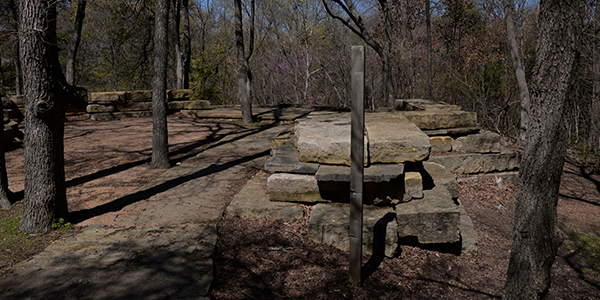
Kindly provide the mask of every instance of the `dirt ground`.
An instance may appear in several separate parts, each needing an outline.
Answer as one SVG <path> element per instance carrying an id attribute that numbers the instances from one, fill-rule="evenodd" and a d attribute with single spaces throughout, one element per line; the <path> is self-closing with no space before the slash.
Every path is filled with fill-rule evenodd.
<path id="1" fill-rule="evenodd" d="M 348 283 L 348 254 L 328 246 L 313 243 L 307 239 L 307 221 L 272 221 L 225 216 L 219 223 L 219 239 L 215 255 L 215 278 L 210 296 L 214 299 L 476 299 L 501 298 L 510 249 L 516 187 L 506 182 L 502 191 L 491 181 L 460 183 L 460 199 L 471 217 L 479 237 L 479 253 L 475 255 L 457 255 L 406 246 L 402 246 L 401 256 L 392 259 L 372 257 L 364 257 L 366 282 L 359 288 Z M 71 211 L 93 208 L 128 194 L 155 178 L 164 171 L 148 169 L 151 153 L 151 118 L 140 118 L 101 122 L 73 118 L 65 124 L 65 164 L 69 207 Z M 553 268 L 552 285 L 548 299 L 600 299 L 600 261 L 589 260 L 592 255 L 577 243 L 582 235 L 600 237 L 600 176 L 589 172 L 571 155 L 565 166 L 558 209 L 560 228 L 566 237 Z M 243 128 L 231 121 L 201 120 L 180 116 L 169 116 L 169 140 L 172 162 L 176 164 L 200 152 L 211 143 L 227 134 Z M 15 148 L 6 153 L 10 189 L 16 192 L 23 191 L 23 148 Z M 75 226 L 111 222 L 108 215 L 100 215 Z M 240 178 L 238 191 L 249 178 Z"/>

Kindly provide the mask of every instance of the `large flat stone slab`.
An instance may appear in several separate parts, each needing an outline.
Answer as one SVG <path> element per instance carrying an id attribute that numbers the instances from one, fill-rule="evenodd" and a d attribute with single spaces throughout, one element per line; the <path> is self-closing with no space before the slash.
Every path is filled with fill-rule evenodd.
<path id="1" fill-rule="evenodd" d="M 299 159 L 299 154 L 293 143 L 290 141 L 280 145 L 274 152 L 273 156 L 269 158 L 265 164 L 265 169 L 270 172 L 281 172 L 303 174 L 315 174 L 319 168 L 319 164 L 300 162 Z"/>
<path id="2" fill-rule="evenodd" d="M 429 142 L 429 137 L 425 134 L 414 124 L 408 121 L 403 117 L 395 113 L 373 113 L 365 115 L 365 125 L 369 140 L 369 155 L 370 163 L 397 163 L 423 161 L 427 159 L 431 150 L 431 146 Z"/>
<path id="3" fill-rule="evenodd" d="M 514 170 L 519 168 L 521 157 L 521 153 L 517 151 L 504 148 L 503 147 L 500 153 L 491 153 L 485 154 L 475 153 L 457 154 L 438 156 L 430 156 L 429 161 L 437 163 L 444 166 L 450 172 L 467 174 L 497 172 Z"/>
<path id="4" fill-rule="evenodd" d="M 482 130 L 478 133 L 460 137 L 457 138 L 453 141 L 452 146 L 453 150 L 457 151 L 461 151 L 479 153 L 501 153 L 500 135 L 489 131 Z"/>
<path id="5" fill-rule="evenodd" d="M 313 115 L 312 113 L 310 118 L 301 119 L 296 122 L 295 129 L 296 144 L 299 154 L 300 161 L 307 162 L 314 162 L 324 164 L 350 165 L 351 135 L 350 113 L 331 113 L 329 114 L 321 114 Z M 369 154 L 366 136 L 364 142 L 364 160 L 366 165 L 368 162 Z"/>
<path id="6" fill-rule="evenodd" d="M 270 201 L 266 185 L 267 179 L 269 175 L 265 172 L 259 172 L 256 176 L 249 180 L 245 187 L 236 195 L 226 210 L 228 214 L 245 217 L 275 219 L 302 219 L 304 216 L 304 209 L 298 204 Z"/>
<path id="7" fill-rule="evenodd" d="M 281 173 L 277 173 L 268 177 L 267 182 L 267 189 L 271 201 L 294 202 L 310 203 L 329 202 L 321 197 L 319 186 L 317 181 L 313 175 Z"/>
<path id="8" fill-rule="evenodd" d="M 432 130 L 448 128 L 467 127 L 477 127 L 477 116 L 475 112 L 471 112 L 450 110 L 430 110 L 426 111 L 414 111 L 400 112 L 409 121 L 415 124 L 420 130 Z"/>
<path id="9" fill-rule="evenodd" d="M 386 165 L 372 165 L 364 169 L 364 182 L 371 182 L 375 183 L 382 182 L 388 182 L 397 178 L 404 173 L 404 164 L 388 164 Z M 346 166 L 321 165 L 315 175 L 317 181 L 349 182 L 350 178 L 351 168 Z"/>
<path id="10" fill-rule="evenodd" d="M 474 231 L 474 226 L 463 205 L 459 205 L 460 219 L 460 224 L 461 246 L 461 254 L 476 254 L 478 251 L 478 236 L 475 230 Z"/>
<path id="11" fill-rule="evenodd" d="M 308 235 L 313 241 L 330 245 L 345 251 L 349 251 L 349 204 L 316 204 L 312 210 L 309 222 Z M 363 253 L 368 255 L 375 254 L 383 255 L 390 257 L 397 255 L 398 244 L 397 225 L 395 219 L 395 214 L 392 208 L 385 208 L 365 206 L 363 212 Z"/>
<path id="12" fill-rule="evenodd" d="M 460 214 L 458 206 L 452 199 L 444 187 L 435 187 L 431 190 L 425 190 L 423 199 L 416 200 L 406 203 L 398 204 L 395 210 L 397 215 L 398 231 L 399 238 L 416 237 L 417 241 L 422 244 L 439 244 L 454 243 L 460 241 Z"/>
<path id="13" fill-rule="evenodd" d="M 445 188 L 453 199 L 457 199 L 459 196 L 459 192 L 457 180 L 457 176 L 447 170 L 441 165 L 437 163 L 433 162 L 423 162 L 423 166 L 426 173 L 427 172 L 432 179 L 435 186 L 440 186 Z"/>

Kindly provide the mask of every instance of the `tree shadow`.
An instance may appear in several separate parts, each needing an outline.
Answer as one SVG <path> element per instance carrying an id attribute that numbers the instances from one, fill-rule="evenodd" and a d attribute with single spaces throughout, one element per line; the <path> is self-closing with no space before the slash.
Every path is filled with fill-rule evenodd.
<path id="1" fill-rule="evenodd" d="M 270 154 L 270 150 L 265 150 L 265 151 L 248 156 L 242 157 L 226 163 L 217 165 L 213 164 L 208 167 L 188 175 L 178 177 L 160 184 L 125 196 L 105 204 L 89 209 L 72 212 L 70 214 L 70 221 L 73 223 L 79 223 L 88 219 L 110 212 L 115 212 L 120 210 L 127 206 L 142 200 L 147 199 L 153 196 L 166 191 L 189 181 L 220 172 L 235 166 Z"/>

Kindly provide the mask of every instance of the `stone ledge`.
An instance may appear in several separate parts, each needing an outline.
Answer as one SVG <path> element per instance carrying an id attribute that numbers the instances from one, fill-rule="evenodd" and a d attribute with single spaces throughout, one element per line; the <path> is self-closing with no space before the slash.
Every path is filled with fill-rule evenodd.
<path id="1" fill-rule="evenodd" d="M 301 174 L 315 174 L 319 168 L 319 164 L 309 163 L 304 163 L 299 161 L 298 156 L 298 152 L 294 146 L 292 142 L 287 142 L 278 147 L 273 156 L 269 158 L 265 164 L 265 170 L 272 172 L 281 172 Z"/>
<path id="2" fill-rule="evenodd" d="M 518 169 L 521 158 L 521 153 L 517 151 L 511 150 L 503 147 L 500 153 L 479 154 L 478 153 L 455 154 L 440 156 L 431 156 L 429 159 L 430 162 L 435 162 L 444 166 L 449 172 L 470 174 L 475 173 L 486 173 L 508 171 Z"/>
<path id="3" fill-rule="evenodd" d="M 381 182 L 388 182 L 397 178 L 404 173 L 404 164 L 391 164 L 387 165 L 372 165 L 364 169 L 364 182 L 380 183 Z M 315 175 L 317 181 L 350 182 L 350 178 L 351 168 L 346 166 L 321 165 Z"/>
<path id="4" fill-rule="evenodd" d="M 311 213 L 308 229 L 308 235 L 310 239 L 316 242 L 330 245 L 345 251 L 349 251 L 349 212 L 350 208 L 349 204 L 316 204 Z M 395 214 L 392 208 L 384 208 L 365 206 L 363 212 L 363 251 L 366 255 L 377 254 L 383 254 L 388 257 L 393 257 L 397 255 L 398 246 L 397 225 L 395 221 Z"/>

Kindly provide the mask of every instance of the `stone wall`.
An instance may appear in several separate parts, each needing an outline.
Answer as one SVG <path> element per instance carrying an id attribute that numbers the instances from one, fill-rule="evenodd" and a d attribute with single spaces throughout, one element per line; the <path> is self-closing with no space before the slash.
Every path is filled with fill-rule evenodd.
<path id="1" fill-rule="evenodd" d="M 152 115 L 152 90 L 139 90 L 137 91 L 103 92 L 97 93 L 90 93 L 88 99 L 88 104 L 86 108 L 86 112 L 92 120 L 106 120 L 119 119 L 125 117 L 143 117 Z M 185 114 L 192 114 L 196 111 L 210 109 L 210 102 L 205 100 L 189 100 L 193 93 L 189 88 L 185 90 L 169 90 L 167 93 L 167 103 L 169 112 L 175 112 L 180 111 Z"/>

